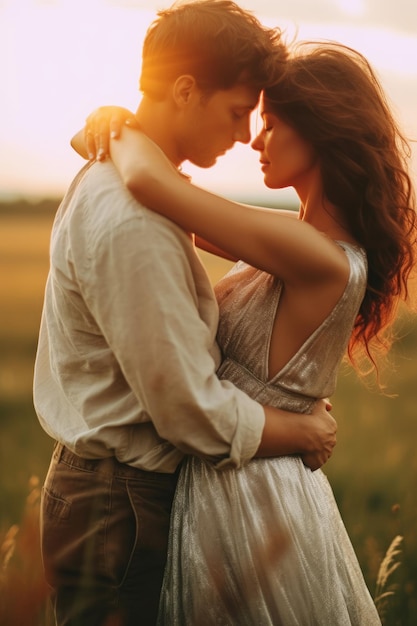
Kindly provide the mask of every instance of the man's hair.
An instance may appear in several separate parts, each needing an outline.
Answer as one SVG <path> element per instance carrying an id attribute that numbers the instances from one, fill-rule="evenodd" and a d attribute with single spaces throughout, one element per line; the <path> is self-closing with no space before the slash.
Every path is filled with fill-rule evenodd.
<path id="1" fill-rule="evenodd" d="M 240 82 L 261 89 L 276 82 L 281 74 L 286 55 L 286 48 L 281 42 L 281 31 L 276 28 L 266 28 L 250 13 L 229 0 L 197 0 L 189 2 L 176 2 L 171 8 L 159 11 L 157 19 L 149 27 L 143 46 L 140 91 L 154 99 L 162 99 L 169 84 L 175 81 L 180 75 L 193 75 L 199 88 L 208 93 L 219 90 L 227 90 Z"/>

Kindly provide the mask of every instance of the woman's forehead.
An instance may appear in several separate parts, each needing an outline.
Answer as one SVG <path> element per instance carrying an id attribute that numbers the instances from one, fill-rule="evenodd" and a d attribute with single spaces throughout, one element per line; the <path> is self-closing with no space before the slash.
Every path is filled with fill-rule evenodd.
<path id="1" fill-rule="evenodd" d="M 274 114 L 274 111 L 264 94 L 262 93 L 260 98 L 259 105 L 259 112 L 261 116 L 265 115 L 266 114 Z"/>

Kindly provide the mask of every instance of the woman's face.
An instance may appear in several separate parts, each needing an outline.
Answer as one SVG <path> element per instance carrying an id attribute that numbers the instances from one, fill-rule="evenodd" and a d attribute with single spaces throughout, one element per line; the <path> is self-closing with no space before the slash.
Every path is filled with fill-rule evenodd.
<path id="1" fill-rule="evenodd" d="M 319 175 L 318 158 L 312 146 L 298 134 L 296 130 L 287 124 L 268 108 L 268 103 L 262 98 L 260 105 L 260 111 L 263 122 L 263 128 L 251 144 L 253 149 L 259 151 L 260 155 L 261 170 L 263 171 L 265 185 L 270 188 L 279 188 L 294 187 L 299 194 L 312 183 L 312 178 Z"/>

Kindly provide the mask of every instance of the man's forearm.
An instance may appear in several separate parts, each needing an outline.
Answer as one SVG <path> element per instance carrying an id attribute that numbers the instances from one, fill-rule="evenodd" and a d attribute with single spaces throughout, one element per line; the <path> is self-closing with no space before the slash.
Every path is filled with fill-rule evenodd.
<path id="1" fill-rule="evenodd" d="M 304 458 L 307 465 L 312 469 L 316 469 L 325 463 L 331 455 L 333 448 L 336 443 L 337 423 L 326 409 L 326 402 L 322 400 L 313 414 L 309 415 L 288 412 L 272 407 L 264 407 L 265 415 L 265 423 L 260 444 L 256 453 L 255 457 L 267 457 L 297 454 Z"/>

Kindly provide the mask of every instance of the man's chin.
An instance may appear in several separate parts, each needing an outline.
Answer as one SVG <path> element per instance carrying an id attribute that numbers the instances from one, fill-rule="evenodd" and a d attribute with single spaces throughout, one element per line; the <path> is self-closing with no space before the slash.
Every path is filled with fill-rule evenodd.
<path id="1" fill-rule="evenodd" d="M 202 169 L 206 169 L 210 168 L 216 164 L 217 162 L 218 156 L 212 156 L 214 157 L 209 157 L 196 159 L 192 161 L 191 160 L 192 164 Z"/>

